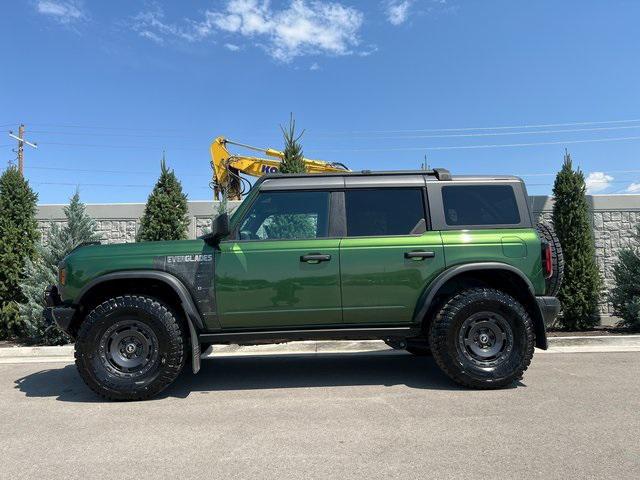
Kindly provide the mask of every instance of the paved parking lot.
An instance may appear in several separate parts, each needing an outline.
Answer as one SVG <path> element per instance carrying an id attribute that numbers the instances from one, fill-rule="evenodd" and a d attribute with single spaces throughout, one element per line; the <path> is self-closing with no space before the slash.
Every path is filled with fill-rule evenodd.
<path id="1" fill-rule="evenodd" d="M 36 363 L 0 365 L 0 478 L 439 478 L 640 478 L 640 353 L 589 353 L 537 355 L 520 386 L 500 391 L 473 391 L 457 388 L 440 373 L 431 358 L 416 358 L 407 354 L 378 352 L 371 354 L 261 356 L 229 357 L 207 360 L 197 377 L 187 373 L 160 398 L 147 402 L 115 403 L 100 401 L 82 384 L 73 365 Z"/>

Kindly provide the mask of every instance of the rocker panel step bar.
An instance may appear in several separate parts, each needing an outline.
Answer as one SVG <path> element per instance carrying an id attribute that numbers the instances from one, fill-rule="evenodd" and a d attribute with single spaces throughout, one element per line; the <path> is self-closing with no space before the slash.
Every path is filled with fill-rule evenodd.
<path id="1" fill-rule="evenodd" d="M 232 343 L 237 341 L 241 342 L 255 340 L 283 339 L 288 341 L 309 340 L 337 340 L 341 339 L 352 340 L 381 339 L 399 337 L 411 337 L 420 335 L 420 329 L 413 327 L 385 327 L 363 328 L 348 328 L 344 328 L 288 330 L 246 331 L 211 333 L 203 333 L 198 336 L 200 343 Z"/>

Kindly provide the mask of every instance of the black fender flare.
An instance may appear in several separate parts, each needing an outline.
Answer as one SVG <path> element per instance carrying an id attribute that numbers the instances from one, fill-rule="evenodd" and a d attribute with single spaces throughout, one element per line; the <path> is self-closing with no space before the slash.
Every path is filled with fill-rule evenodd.
<path id="1" fill-rule="evenodd" d="M 442 287 L 450 280 L 457 276 L 470 271 L 489 270 L 503 270 L 516 275 L 520 279 L 527 285 L 528 295 L 530 302 L 528 306 L 532 314 L 536 336 L 536 347 L 546 350 L 548 346 L 546 335 L 546 329 L 543 315 L 536 300 L 535 289 L 529 279 L 518 269 L 511 265 L 499 262 L 478 262 L 453 266 L 440 273 L 430 284 L 424 291 L 420 298 L 419 302 L 414 314 L 414 323 L 421 325 L 434 299 Z"/>
<path id="2" fill-rule="evenodd" d="M 176 294 L 180 300 L 185 317 L 188 325 L 192 349 L 192 368 L 194 373 L 198 372 L 200 368 L 200 344 L 198 338 L 198 330 L 204 330 L 203 321 L 187 288 L 180 280 L 168 272 L 149 270 L 129 270 L 125 271 L 108 273 L 95 278 L 82 288 L 77 297 L 78 299 L 77 303 L 81 303 L 83 298 L 95 287 L 106 282 L 119 280 L 146 279 L 152 279 L 162 282 L 171 288 Z"/>

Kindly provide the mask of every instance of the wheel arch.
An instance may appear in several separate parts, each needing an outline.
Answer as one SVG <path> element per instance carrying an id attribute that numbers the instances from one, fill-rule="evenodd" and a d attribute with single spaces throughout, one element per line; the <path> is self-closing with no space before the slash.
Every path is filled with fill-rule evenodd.
<path id="1" fill-rule="evenodd" d="M 87 313 L 101 299 L 109 298 L 118 292 L 123 293 L 138 293 L 154 295 L 168 302 L 183 313 L 188 327 L 192 353 L 192 367 L 195 374 L 200 368 L 200 345 L 198 339 L 198 332 L 204 328 L 202 319 L 192 298 L 187 288 L 177 277 L 167 272 L 147 270 L 134 270 L 108 273 L 95 278 L 82 288 L 77 297 L 75 303 L 82 306 L 82 317 L 75 320 L 76 326 L 80 324 Z M 155 286 L 155 292 L 150 289 Z"/>
<path id="2" fill-rule="evenodd" d="M 518 300 L 526 309 L 534 323 L 536 338 L 536 346 L 543 349 L 547 349 L 546 329 L 543 317 L 536 300 L 534 287 L 530 280 L 518 269 L 508 264 L 497 262 L 478 262 L 453 266 L 440 273 L 423 292 L 414 313 L 414 322 L 427 328 L 438 308 L 444 300 L 465 286 L 474 285 L 482 285 L 494 287 L 504 291 Z"/>

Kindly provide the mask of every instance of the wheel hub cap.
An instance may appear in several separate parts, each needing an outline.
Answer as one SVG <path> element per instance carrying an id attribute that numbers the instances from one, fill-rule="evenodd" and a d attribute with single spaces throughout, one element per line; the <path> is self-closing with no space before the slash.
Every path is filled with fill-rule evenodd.
<path id="1" fill-rule="evenodd" d="M 117 322 L 107 329 L 101 338 L 99 346 L 99 357 L 105 367 L 111 372 L 119 376 L 132 377 L 142 376 L 150 370 L 158 360 L 158 341 L 155 334 L 147 324 L 134 319 L 130 319 Z"/>
<path id="2" fill-rule="evenodd" d="M 475 363 L 484 364 L 497 364 L 509 355 L 513 347 L 513 334 L 510 325 L 503 316 L 493 312 L 479 312 L 472 315 L 464 321 L 461 327 L 458 340 L 458 346 L 460 350 L 467 358 Z"/>

